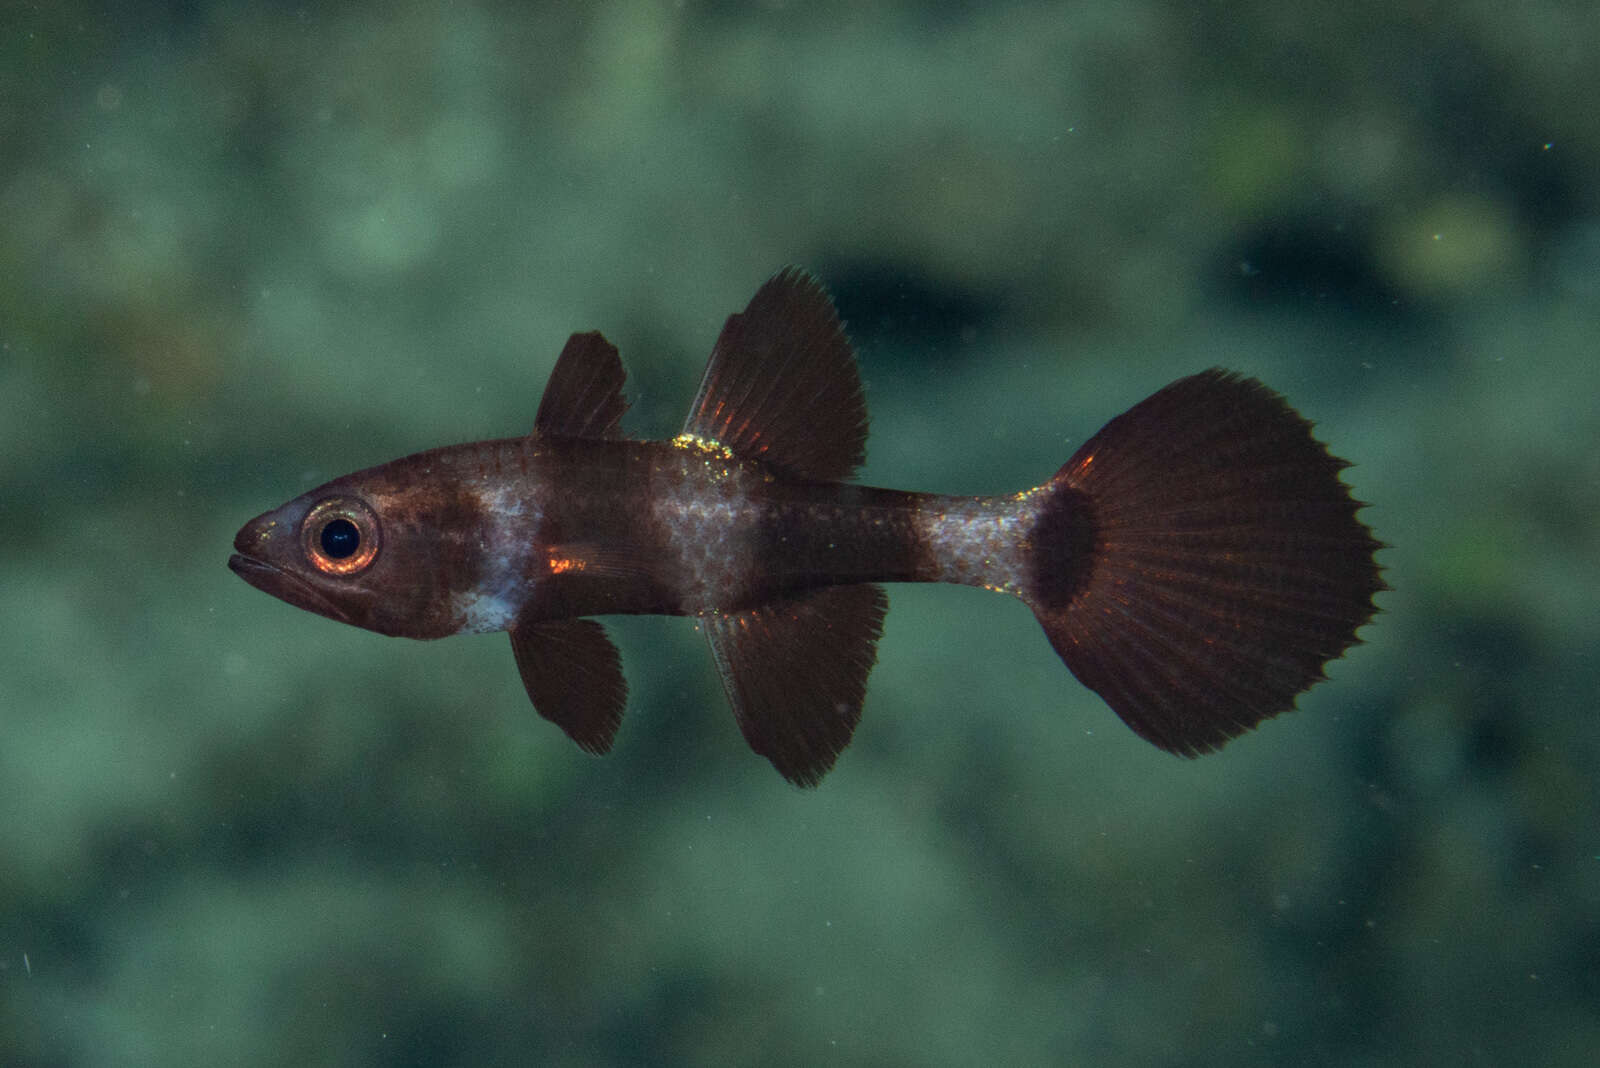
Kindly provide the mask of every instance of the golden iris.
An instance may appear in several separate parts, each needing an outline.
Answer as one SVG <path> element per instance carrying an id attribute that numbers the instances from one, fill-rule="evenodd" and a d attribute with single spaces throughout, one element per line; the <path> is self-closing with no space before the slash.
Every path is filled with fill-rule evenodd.
<path id="1" fill-rule="evenodd" d="M 306 556 L 317 569 L 328 575 L 349 576 L 365 570 L 375 560 L 380 544 L 379 524 L 376 515 L 365 503 L 356 498 L 339 497 L 321 501 L 310 510 L 302 524 L 302 542 Z"/>

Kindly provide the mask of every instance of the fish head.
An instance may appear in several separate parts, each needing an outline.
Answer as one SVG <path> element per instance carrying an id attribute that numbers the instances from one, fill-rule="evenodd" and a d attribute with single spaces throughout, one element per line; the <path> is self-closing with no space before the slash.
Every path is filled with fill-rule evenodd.
<path id="1" fill-rule="evenodd" d="M 251 585 L 294 606 L 340 622 L 389 635 L 422 638 L 442 637 L 462 630 L 461 612 L 451 584 L 473 566 L 470 545 L 463 545 L 462 526 L 447 519 L 460 511 L 451 494 L 387 465 L 330 482 L 250 520 L 237 533 L 228 567 Z"/>

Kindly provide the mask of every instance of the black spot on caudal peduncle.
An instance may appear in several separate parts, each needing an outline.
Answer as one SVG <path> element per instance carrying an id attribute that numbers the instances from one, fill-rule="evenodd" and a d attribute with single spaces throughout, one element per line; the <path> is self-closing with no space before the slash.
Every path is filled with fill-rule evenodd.
<path id="1" fill-rule="evenodd" d="M 1074 488 L 1062 485 L 1055 488 L 1042 505 L 1030 538 L 1032 545 L 1031 564 L 1032 568 L 1031 583 L 1027 595 L 1037 606 L 1060 609 L 1069 605 L 1087 585 L 1094 569 L 1098 535 L 1097 526 L 1088 495 Z"/>

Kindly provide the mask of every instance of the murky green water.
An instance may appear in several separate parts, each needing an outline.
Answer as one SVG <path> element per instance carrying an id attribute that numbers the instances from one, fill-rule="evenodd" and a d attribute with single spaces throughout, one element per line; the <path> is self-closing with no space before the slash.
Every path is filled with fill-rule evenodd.
<path id="1" fill-rule="evenodd" d="M 1513 12 L 1390 5 L 1380 17 L 1299 5 L 781 4 L 462 5 L 13 5 L 0 23 L 0 1061 L 9 1064 L 1587 1064 L 1600 1040 L 1599 720 L 1600 298 L 1600 26 L 1587 5 L 1540 3 Z M 347 629 L 263 597 L 224 566 L 239 523 L 329 477 L 435 444 L 524 433 L 567 333 L 604 329 L 629 365 L 633 433 L 675 433 L 722 320 L 785 262 L 806 263 L 832 286 L 860 347 L 873 423 L 866 482 L 954 493 L 1005 492 L 1042 481 L 1103 421 L 1173 378 L 1217 363 L 1262 377 L 1316 421 L 1387 543 L 1385 614 L 1294 712 L 1198 762 L 1176 760 L 1139 741 L 1065 671 L 1023 605 L 969 589 L 896 587 L 857 740 L 818 791 L 791 789 L 740 740 L 701 639 L 683 619 L 612 622 L 633 694 L 615 754 L 589 759 L 529 709 L 503 635 L 414 644 Z"/>

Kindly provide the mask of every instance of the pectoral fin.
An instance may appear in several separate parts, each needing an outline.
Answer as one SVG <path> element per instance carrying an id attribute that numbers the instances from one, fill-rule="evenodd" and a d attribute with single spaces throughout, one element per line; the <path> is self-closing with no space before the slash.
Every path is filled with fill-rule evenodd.
<path id="1" fill-rule="evenodd" d="M 704 627 L 728 697 L 745 738 L 754 751 L 766 757 L 785 778 L 800 786 L 816 786 L 849 742 L 857 723 L 887 604 L 883 590 L 874 584 L 827 588 L 735 614 L 704 617 Z"/>
<path id="2" fill-rule="evenodd" d="M 600 756 L 610 750 L 627 700 L 619 653 L 600 624 L 590 619 L 575 618 L 518 625 L 510 630 L 512 647 L 523 684 L 538 713 L 562 728 L 583 750 Z"/>

